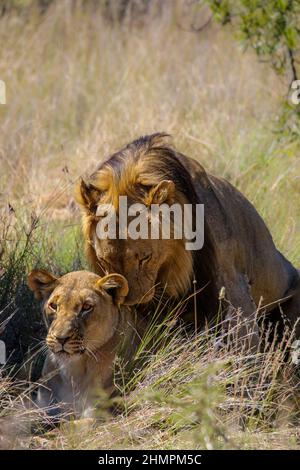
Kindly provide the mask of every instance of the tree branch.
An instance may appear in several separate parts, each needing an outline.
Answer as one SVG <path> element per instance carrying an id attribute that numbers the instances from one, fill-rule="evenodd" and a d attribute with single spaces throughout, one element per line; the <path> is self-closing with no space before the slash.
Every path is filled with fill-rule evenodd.
<path id="1" fill-rule="evenodd" d="M 288 53 L 292 75 L 291 83 L 290 85 L 296 80 L 298 80 L 296 68 L 295 63 L 295 59 L 294 54 L 292 49 L 288 47 Z"/>

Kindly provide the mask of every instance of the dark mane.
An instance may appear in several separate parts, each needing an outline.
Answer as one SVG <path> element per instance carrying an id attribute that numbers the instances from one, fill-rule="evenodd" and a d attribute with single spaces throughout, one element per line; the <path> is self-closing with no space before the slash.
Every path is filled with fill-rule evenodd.
<path id="1" fill-rule="evenodd" d="M 167 141 L 170 136 L 165 133 L 157 133 L 150 135 L 142 136 L 111 156 L 111 157 L 99 166 L 98 171 L 108 166 L 120 177 L 128 165 L 135 165 L 141 160 L 145 161 L 145 167 L 150 175 L 156 175 L 159 180 L 168 179 L 172 180 L 175 184 L 176 188 L 182 193 L 191 204 L 200 204 L 205 202 L 199 200 L 189 171 L 183 164 L 181 160 L 180 155 Z M 218 307 L 216 300 L 218 296 L 214 282 L 216 275 L 216 256 L 210 228 L 205 218 L 204 225 L 204 235 L 205 239 L 203 249 L 192 252 L 193 260 L 193 269 L 196 282 L 195 286 L 196 290 L 204 289 L 197 296 L 197 306 L 199 321 L 209 320 L 216 314 Z M 192 308 L 193 302 L 193 298 L 189 306 Z M 193 289 L 192 278 L 191 280 L 191 289 Z"/>

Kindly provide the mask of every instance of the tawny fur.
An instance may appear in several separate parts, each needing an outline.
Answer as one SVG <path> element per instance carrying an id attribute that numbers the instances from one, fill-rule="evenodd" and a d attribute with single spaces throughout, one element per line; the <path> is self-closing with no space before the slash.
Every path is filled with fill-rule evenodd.
<path id="1" fill-rule="evenodd" d="M 271 318 L 278 319 L 279 303 L 292 328 L 300 315 L 299 293 L 300 289 L 299 273 L 285 257 L 277 250 L 267 227 L 253 206 L 240 192 L 224 179 L 209 174 L 198 162 L 183 155 L 171 147 L 165 134 L 153 134 L 134 141 L 101 164 L 95 172 L 78 186 L 76 193 L 77 200 L 83 209 L 83 225 L 88 257 L 93 270 L 98 273 L 116 271 L 125 275 L 129 283 L 129 294 L 124 302 L 137 306 L 138 311 L 145 311 L 145 305 L 154 298 L 157 285 L 163 286 L 167 296 L 178 299 L 193 293 L 193 279 L 197 290 L 202 290 L 197 296 L 198 325 L 214 318 L 219 308 L 219 291 L 224 286 L 228 302 L 235 308 L 241 308 L 245 316 L 251 316 L 259 304 Z M 98 204 L 111 202 L 117 209 L 119 195 L 127 195 L 130 202 L 142 202 L 149 205 L 161 181 L 172 181 L 176 192 L 164 201 L 205 205 L 205 246 L 197 252 L 186 252 L 183 240 L 99 240 L 95 234 L 97 219 L 95 215 Z M 141 265 L 141 261 L 151 253 L 152 257 L 150 261 Z M 152 310 L 150 305 L 146 310 Z"/>
<path id="2" fill-rule="evenodd" d="M 43 309 L 48 327 L 47 341 L 48 352 L 42 374 L 37 402 L 38 406 L 48 409 L 51 413 L 51 406 L 57 412 L 69 412 L 79 416 L 92 409 L 95 404 L 95 399 L 102 389 L 109 395 L 113 389 L 113 365 L 116 353 L 120 343 L 120 335 L 124 336 L 125 331 L 129 324 L 128 309 L 123 309 L 121 314 L 120 306 L 128 292 L 127 281 L 123 276 L 113 274 L 102 278 L 95 274 L 87 271 L 72 272 L 58 278 L 45 271 L 32 271 L 29 276 L 28 285 L 34 292 L 36 297 L 43 300 L 44 304 Z"/>

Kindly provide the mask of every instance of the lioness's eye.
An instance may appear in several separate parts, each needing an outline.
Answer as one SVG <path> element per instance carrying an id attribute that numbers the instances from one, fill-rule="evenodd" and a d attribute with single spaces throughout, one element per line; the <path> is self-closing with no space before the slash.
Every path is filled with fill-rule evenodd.
<path id="1" fill-rule="evenodd" d="M 81 313 L 85 314 L 91 312 L 93 309 L 93 305 L 86 303 L 84 304 L 83 305 L 81 311 Z"/>
<path id="2" fill-rule="evenodd" d="M 50 309 L 51 310 L 55 312 L 56 310 L 57 312 L 57 304 L 54 302 L 50 302 L 52 303 L 48 304 L 48 306 Z"/>

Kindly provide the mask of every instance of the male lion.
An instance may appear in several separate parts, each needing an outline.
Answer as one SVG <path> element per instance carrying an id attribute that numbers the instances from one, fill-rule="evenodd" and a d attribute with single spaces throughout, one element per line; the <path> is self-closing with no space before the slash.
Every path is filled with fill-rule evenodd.
<path id="1" fill-rule="evenodd" d="M 44 270 L 34 270 L 29 274 L 28 285 L 38 299 L 42 299 L 44 303 L 43 309 L 46 321 L 49 327 L 46 341 L 49 350 L 42 373 L 43 385 L 39 386 L 37 401 L 39 407 L 48 408 L 49 414 L 56 414 L 62 412 L 74 412 L 75 416 L 87 416 L 87 412 L 93 409 L 95 394 L 101 388 L 110 394 L 112 390 L 112 383 L 113 363 L 120 340 L 120 333 L 124 332 L 123 321 L 119 308 L 128 292 L 128 285 L 126 280 L 123 276 L 116 274 L 111 274 L 102 278 L 93 273 L 85 271 L 72 272 L 58 278 Z"/>
<path id="2" fill-rule="evenodd" d="M 253 206 L 240 192 L 224 179 L 211 175 L 196 161 L 181 154 L 167 143 L 165 134 L 155 134 L 142 137 L 134 141 L 102 163 L 88 179 L 81 181 L 77 188 L 76 198 L 83 210 L 83 227 L 88 257 L 93 270 L 98 273 L 120 272 L 128 279 L 129 292 L 125 300 L 127 305 L 137 305 L 137 310 L 142 313 L 153 311 L 150 302 L 154 297 L 158 285 L 163 286 L 166 296 L 177 299 L 193 294 L 195 287 L 197 291 L 197 321 L 200 326 L 214 318 L 220 306 L 219 293 L 224 286 L 228 305 L 242 311 L 244 316 L 253 322 L 253 337 L 257 336 L 257 328 L 253 313 L 259 306 L 271 318 L 278 320 L 282 308 L 292 327 L 300 313 L 300 274 L 287 259 L 278 251 L 264 222 Z M 100 204 L 112 204 L 118 212 L 118 202 L 121 195 L 128 196 L 128 203 L 159 204 L 204 204 L 205 215 L 204 228 L 205 243 L 202 249 L 195 251 L 186 251 L 184 239 L 118 239 L 99 239 L 96 234 L 96 227 L 99 220 L 95 211 Z"/>

